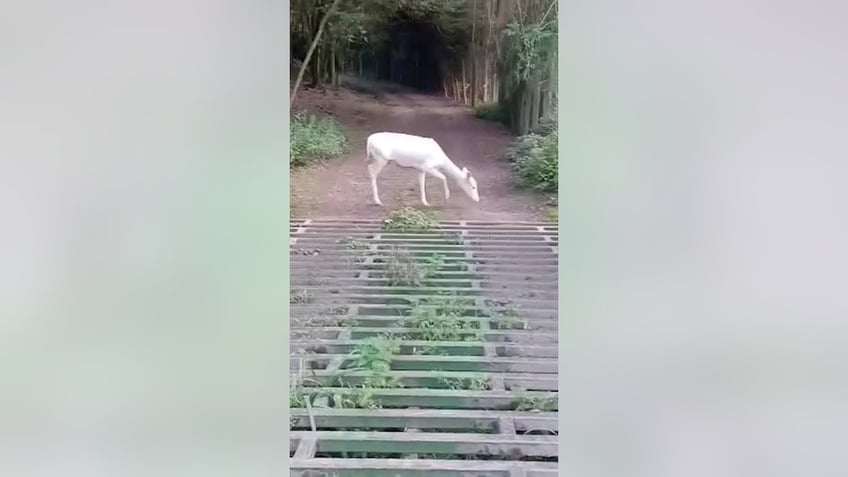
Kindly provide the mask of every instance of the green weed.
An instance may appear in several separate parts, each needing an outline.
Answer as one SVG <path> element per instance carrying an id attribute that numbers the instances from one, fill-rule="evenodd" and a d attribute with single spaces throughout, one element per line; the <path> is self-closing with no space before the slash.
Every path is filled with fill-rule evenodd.
<path id="1" fill-rule="evenodd" d="M 438 228 L 438 223 L 429 213 L 410 207 L 405 208 L 391 212 L 388 217 L 383 221 L 382 228 L 387 231 L 396 231 L 400 232 L 415 231 L 425 231 Z"/>

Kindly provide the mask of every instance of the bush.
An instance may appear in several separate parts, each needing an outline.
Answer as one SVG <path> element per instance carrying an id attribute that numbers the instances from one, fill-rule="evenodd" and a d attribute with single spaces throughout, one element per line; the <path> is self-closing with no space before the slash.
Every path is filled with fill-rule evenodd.
<path id="1" fill-rule="evenodd" d="M 505 150 L 504 154 L 505 158 L 511 162 L 516 162 L 530 155 L 532 150 L 541 146 L 544 140 L 544 136 L 538 134 L 530 133 L 523 136 L 520 136 L 513 141 Z"/>
<path id="2" fill-rule="evenodd" d="M 516 175 L 516 182 L 519 186 L 534 189 L 538 191 L 556 193 L 558 189 L 558 131 L 554 128 L 548 135 L 530 134 L 518 138 L 513 145 L 507 150 L 507 157 L 513 161 L 513 169 Z"/>
<path id="3" fill-rule="evenodd" d="M 346 146 L 347 142 L 341 126 L 336 120 L 330 117 L 320 117 L 304 111 L 300 111 L 292 114 L 290 128 L 290 155 L 292 167 L 302 166 L 317 160 L 323 160 L 338 156 L 346 152 Z"/>
<path id="4" fill-rule="evenodd" d="M 496 104 L 487 104 L 478 106 L 475 112 L 475 116 L 481 119 L 490 121 L 499 122 L 507 126 L 510 124 L 510 115 L 508 110 L 500 105 L 495 103 Z"/>

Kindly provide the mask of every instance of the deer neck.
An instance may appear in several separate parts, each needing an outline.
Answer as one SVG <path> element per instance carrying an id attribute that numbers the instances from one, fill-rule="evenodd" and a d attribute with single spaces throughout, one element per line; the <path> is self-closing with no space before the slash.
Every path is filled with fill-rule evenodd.
<path id="1" fill-rule="evenodd" d="M 449 159 L 445 157 L 445 163 L 441 168 L 444 173 L 458 182 L 463 180 L 465 175 L 461 169 L 457 166 Z"/>

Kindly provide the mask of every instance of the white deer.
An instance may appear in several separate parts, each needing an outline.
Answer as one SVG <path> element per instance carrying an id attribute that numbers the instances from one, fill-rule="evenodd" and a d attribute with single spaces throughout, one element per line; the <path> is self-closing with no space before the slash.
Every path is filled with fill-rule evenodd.
<path id="1" fill-rule="evenodd" d="M 402 167 L 418 169 L 421 194 L 421 202 L 426 206 L 430 206 L 426 199 L 425 186 L 425 180 L 427 175 L 443 180 L 445 199 L 449 199 L 450 193 L 446 176 L 450 176 L 465 193 L 476 203 L 480 200 L 476 181 L 467 168 L 461 169 L 452 162 L 434 139 L 399 133 L 385 132 L 371 134 L 367 139 L 366 154 L 371 182 L 374 202 L 378 205 L 383 205 L 379 198 L 377 184 L 377 178 L 381 171 L 387 163 L 392 162 Z"/>

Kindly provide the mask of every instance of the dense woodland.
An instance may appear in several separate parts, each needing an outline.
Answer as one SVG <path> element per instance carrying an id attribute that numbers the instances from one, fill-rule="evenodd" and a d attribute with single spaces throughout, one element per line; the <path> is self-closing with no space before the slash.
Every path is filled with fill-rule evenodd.
<path id="1" fill-rule="evenodd" d="M 291 0 L 291 54 L 297 76 L 292 94 L 293 100 L 301 83 L 339 85 L 342 73 L 377 80 L 387 80 L 428 91 L 437 91 L 455 100 L 476 107 L 484 106 L 496 109 L 516 134 L 523 135 L 556 114 L 557 32 L 558 5 L 556 0 Z"/>

